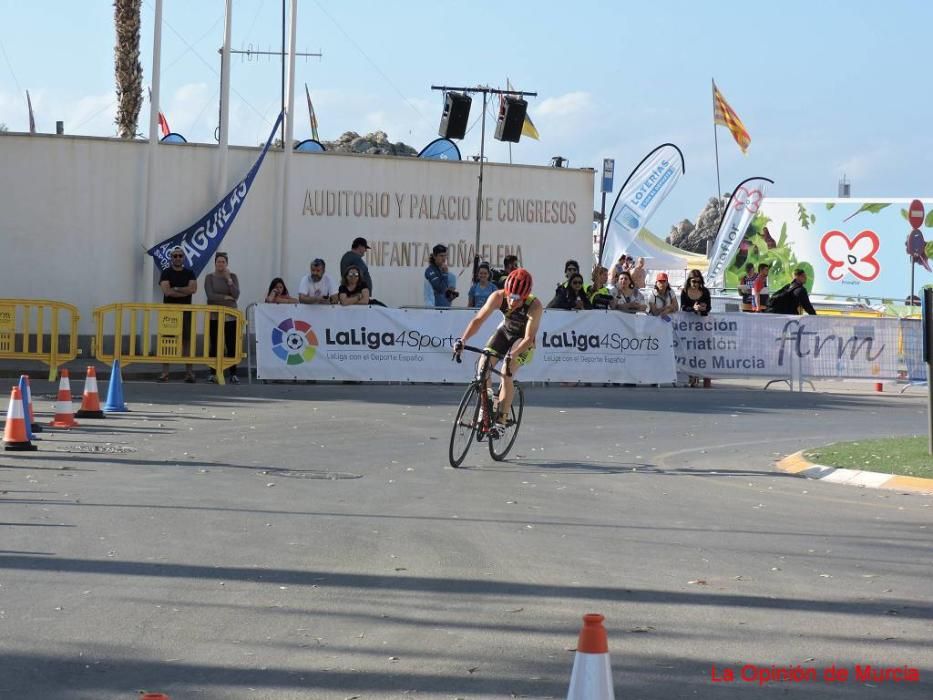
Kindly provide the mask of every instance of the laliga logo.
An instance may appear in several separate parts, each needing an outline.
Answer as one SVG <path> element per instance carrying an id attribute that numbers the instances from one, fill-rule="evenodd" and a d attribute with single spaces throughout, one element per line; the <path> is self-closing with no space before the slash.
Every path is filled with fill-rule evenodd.
<path id="1" fill-rule="evenodd" d="M 272 349 L 275 355 L 288 365 L 295 365 L 312 361 L 317 351 L 318 340 L 311 327 L 307 322 L 290 318 L 284 320 L 272 330 Z"/>
<path id="2" fill-rule="evenodd" d="M 864 230 L 851 240 L 842 231 L 832 230 L 824 235 L 820 243 L 820 250 L 823 257 L 829 264 L 827 275 L 833 281 L 841 280 L 847 272 L 862 281 L 873 281 L 880 273 L 880 266 L 875 258 L 880 246 L 879 238 L 874 231 Z"/>
<path id="3" fill-rule="evenodd" d="M 734 209 L 739 210 L 745 208 L 751 213 L 756 213 L 759 209 L 763 196 L 762 190 L 756 189 L 749 191 L 743 187 L 739 187 L 735 194 L 734 202 Z"/>

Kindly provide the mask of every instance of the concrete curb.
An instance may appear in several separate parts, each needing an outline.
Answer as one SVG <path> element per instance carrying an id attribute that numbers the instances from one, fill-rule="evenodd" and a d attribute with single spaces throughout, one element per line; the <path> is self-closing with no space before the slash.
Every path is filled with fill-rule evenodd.
<path id="1" fill-rule="evenodd" d="M 781 471 L 804 477 L 828 482 L 866 487 L 926 494 L 933 494 L 933 479 L 886 474 L 882 473 L 825 466 L 809 462 L 803 455 L 803 451 L 799 451 L 776 462 L 776 468 Z"/>

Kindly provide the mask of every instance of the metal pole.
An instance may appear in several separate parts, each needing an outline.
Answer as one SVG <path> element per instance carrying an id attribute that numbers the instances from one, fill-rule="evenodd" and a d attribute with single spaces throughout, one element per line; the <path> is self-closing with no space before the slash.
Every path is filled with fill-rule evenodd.
<path id="1" fill-rule="evenodd" d="M 286 102 L 285 91 L 286 77 L 286 0 L 282 0 L 282 26 L 281 49 L 282 62 L 281 67 L 281 101 L 280 108 L 284 113 Z M 285 143 L 285 125 L 284 118 L 280 130 L 280 137 L 283 144 Z"/>
<path id="2" fill-rule="evenodd" d="M 912 307 L 914 306 L 915 285 L 915 268 L 916 262 L 912 257 L 911 266 L 911 282 L 910 291 L 909 306 Z M 911 308 L 910 313 L 912 316 L 913 312 L 913 308 Z"/>
<path id="3" fill-rule="evenodd" d="M 149 143 L 147 149 L 147 163 L 144 188 L 142 237 L 144 249 L 148 250 L 153 244 L 152 238 L 154 206 L 154 195 L 153 191 L 156 179 L 156 171 L 159 140 L 159 123 L 158 118 L 160 99 L 162 0 L 156 0 L 155 6 L 152 69 L 152 83 L 150 101 Z M 151 280 L 152 275 L 146 273 L 148 256 L 143 255 L 141 263 L 142 267 L 140 276 L 142 291 L 141 299 L 150 303 L 155 300 L 155 290 Z"/>
<path id="4" fill-rule="evenodd" d="M 720 201 L 722 197 L 722 191 L 721 187 L 718 154 L 718 137 L 716 129 L 716 123 L 714 117 L 713 129 L 714 127 L 714 134 L 715 156 L 716 163 L 717 185 L 717 201 Z M 713 80 L 713 87 L 715 92 L 715 84 Z"/>
<path id="5" fill-rule="evenodd" d="M 606 240 L 606 234 L 605 236 L 606 228 L 605 220 L 606 198 L 607 193 L 604 191 L 601 198 L 600 223 L 601 223 L 600 232 L 600 241 L 598 263 L 601 264 L 603 254 Z"/>
<path id="6" fill-rule="evenodd" d="M 232 30 L 232 0 L 226 0 L 225 9 L 225 21 L 224 40 L 222 52 L 221 79 L 221 96 L 220 125 L 218 156 L 218 182 L 217 191 L 219 198 L 226 193 L 228 150 L 230 75 L 230 57 Z"/>
<path id="7" fill-rule="evenodd" d="M 487 92 L 483 91 L 483 105 L 481 135 L 481 145 L 480 164 L 478 180 L 478 193 L 477 202 L 476 225 L 475 251 L 473 265 L 473 281 L 476 282 L 478 278 L 478 270 L 480 258 L 480 241 L 483 195 L 483 180 L 484 158 L 485 132 L 485 123 L 487 100 Z"/>
<path id="8" fill-rule="evenodd" d="M 292 146 L 294 134 L 294 101 L 295 53 L 297 18 L 297 8 L 298 0 L 291 0 L 290 31 L 288 49 L 288 66 L 287 101 L 284 121 L 286 125 L 283 146 L 282 212 L 281 218 L 280 245 L 280 266 L 281 274 L 287 275 L 287 267 L 289 262 L 287 245 L 289 224 L 289 191 L 291 164 Z"/>

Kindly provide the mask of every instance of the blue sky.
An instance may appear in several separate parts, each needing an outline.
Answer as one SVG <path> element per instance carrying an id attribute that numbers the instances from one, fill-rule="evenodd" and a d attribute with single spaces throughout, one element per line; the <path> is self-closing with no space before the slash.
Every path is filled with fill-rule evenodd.
<path id="1" fill-rule="evenodd" d="M 520 89 L 539 92 L 528 108 L 542 136 L 539 142 L 525 138 L 511 149 L 514 162 L 547 164 L 555 154 L 569 158 L 571 167 L 601 167 L 603 157 L 615 157 L 617 185 L 649 149 L 667 140 L 681 146 L 688 172 L 648 226 L 662 236 L 681 218 L 693 219 L 716 189 L 710 80 L 713 76 L 753 138 L 745 157 L 724 128 L 718 130 L 723 190 L 748 176 L 763 175 L 775 179 L 772 196 L 836 196 L 837 181 L 845 172 L 856 196 L 933 196 L 933 149 L 928 34 L 933 23 L 933 3 L 901 0 L 747 3 L 725 2 L 498 2 L 299 0 L 298 50 L 323 52 L 323 59 L 298 60 L 296 75 L 299 90 L 309 83 L 323 139 L 332 139 L 349 130 L 365 133 L 378 129 L 419 149 L 436 136 L 442 101 L 430 84 L 505 86 L 506 76 Z M 39 130 L 53 133 L 55 120 L 64 120 L 67 133 L 107 136 L 115 134 L 112 1 L 0 0 L 0 119 L 12 132 L 28 129 L 23 90 L 30 89 Z M 219 92 L 219 49 L 223 38 L 224 0 L 163 0 L 162 107 L 172 127 L 192 141 L 213 142 Z M 235 57 L 232 64 L 231 143 L 256 145 L 265 138 L 278 111 L 280 64 L 267 58 L 250 61 Z M 281 0 L 234 0 L 233 48 L 279 49 Z M 154 0 L 144 0 L 141 59 L 147 84 L 151 73 Z M 491 161 L 508 162 L 508 147 L 487 137 L 487 155 Z M 460 145 L 464 155 L 480 152 L 478 124 Z M 302 95 L 296 106 L 301 119 L 296 137 L 310 137 Z M 144 105 L 140 131 L 147 131 L 148 103 Z M 474 100 L 471 123 L 480 115 L 479 100 Z"/>

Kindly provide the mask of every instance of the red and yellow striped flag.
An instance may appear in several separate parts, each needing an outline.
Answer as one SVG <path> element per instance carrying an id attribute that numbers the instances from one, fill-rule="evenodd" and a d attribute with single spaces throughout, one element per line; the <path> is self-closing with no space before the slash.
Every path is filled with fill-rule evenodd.
<path id="1" fill-rule="evenodd" d="M 714 124 L 725 126 L 731 133 L 744 155 L 750 143 L 751 139 L 742 122 L 736 113 L 725 100 L 713 80 Z"/>

